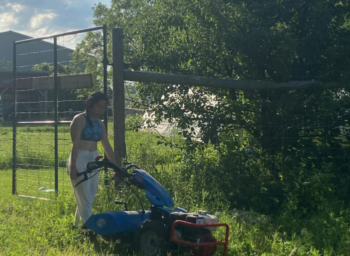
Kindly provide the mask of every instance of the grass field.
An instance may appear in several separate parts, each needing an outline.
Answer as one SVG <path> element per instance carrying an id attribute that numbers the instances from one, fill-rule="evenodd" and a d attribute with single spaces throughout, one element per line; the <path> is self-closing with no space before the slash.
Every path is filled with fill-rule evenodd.
<path id="1" fill-rule="evenodd" d="M 70 148 L 68 132 L 68 127 L 60 127 L 59 176 L 59 197 L 55 199 L 54 194 L 44 189 L 54 189 L 53 158 L 53 127 L 21 127 L 18 131 L 18 149 L 19 163 L 17 191 L 21 194 L 48 198 L 53 200 L 41 200 L 25 198 L 12 195 L 12 173 L 11 169 L 12 155 L 12 132 L 11 127 L 0 126 L 0 255 L 136 255 L 129 251 L 127 246 L 116 241 L 108 242 L 98 236 L 93 239 L 86 237 L 83 232 L 71 228 L 73 221 L 73 214 L 76 208 L 72 189 L 64 167 Z M 350 255 L 345 253 L 337 254 L 335 248 L 315 248 L 311 234 L 305 229 L 298 233 L 288 234 L 271 218 L 251 213 L 244 215 L 238 215 L 228 209 L 215 213 L 221 221 L 229 224 L 230 228 L 229 248 L 228 255 L 237 255 L 241 256 L 262 255 L 266 256 L 279 255 L 287 256 L 300 255 Z M 148 133 L 140 132 L 127 132 L 128 158 L 146 168 L 155 169 L 168 175 L 164 179 L 165 184 L 176 184 L 177 180 L 171 169 L 178 161 L 181 151 L 162 145 L 158 145 L 156 136 Z M 103 180 L 101 176 L 98 194 L 92 212 L 97 213 L 103 211 L 120 210 L 112 202 L 115 197 L 122 197 L 129 202 L 129 209 L 139 209 L 138 202 L 125 190 L 116 195 L 103 185 Z M 186 206 L 191 212 L 204 206 L 200 204 L 193 205 L 173 192 L 176 206 Z M 224 233 L 217 231 L 217 237 L 222 240 Z M 343 245 L 350 241 L 349 237 L 343 237 Z M 176 188 L 181 188 L 181 184 L 177 184 Z"/>
<path id="2" fill-rule="evenodd" d="M 117 242 L 108 242 L 99 237 L 91 240 L 80 231 L 71 229 L 73 221 L 73 213 L 75 208 L 75 204 L 73 196 L 61 197 L 54 201 L 35 200 L 11 195 L 11 170 L 4 170 L 0 172 L 1 187 L 0 191 L 1 195 L 0 206 L 0 255 L 137 255 L 128 252 L 128 247 Z M 309 250 L 310 254 L 302 253 L 295 253 L 299 247 L 299 239 L 290 240 L 272 229 L 267 218 L 236 218 L 227 213 L 220 214 L 216 213 L 220 217 L 221 221 L 229 223 L 231 231 L 229 243 L 230 245 L 228 255 L 318 255 L 317 250 L 310 247 Z M 98 212 L 107 196 L 103 194 L 103 189 L 99 191 L 94 208 L 94 212 Z M 219 239 L 223 239 L 223 231 L 217 235 Z"/>

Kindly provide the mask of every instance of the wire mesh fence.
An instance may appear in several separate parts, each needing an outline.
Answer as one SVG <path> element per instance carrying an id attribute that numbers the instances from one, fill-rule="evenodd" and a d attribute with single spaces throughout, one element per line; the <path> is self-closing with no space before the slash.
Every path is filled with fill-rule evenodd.
<path id="1" fill-rule="evenodd" d="M 74 116 L 84 110 L 88 92 L 93 86 L 92 75 L 86 73 L 87 63 L 75 55 L 80 44 L 90 31 L 85 31 L 59 36 L 55 36 L 38 40 L 17 42 L 14 49 L 14 62 L 16 85 L 15 90 L 9 89 L 3 94 L 4 110 L 4 125 L 0 128 L 9 132 L 14 129 L 15 133 L 13 133 L 15 156 L 13 192 L 19 195 L 49 199 L 55 198 L 57 191 L 59 195 L 72 195 L 72 190 L 70 180 L 66 171 L 66 164 L 71 148 L 71 138 L 69 128 L 70 122 Z M 11 146 L 7 152 L 6 157 L 12 159 Z M 8 147 L 12 142 L 12 138 L 8 137 Z M 103 69 L 97 75 L 103 77 Z M 91 59 L 96 58 L 91 53 Z M 57 69 L 57 79 L 54 73 Z M 54 88 L 55 83 L 59 88 Z"/>

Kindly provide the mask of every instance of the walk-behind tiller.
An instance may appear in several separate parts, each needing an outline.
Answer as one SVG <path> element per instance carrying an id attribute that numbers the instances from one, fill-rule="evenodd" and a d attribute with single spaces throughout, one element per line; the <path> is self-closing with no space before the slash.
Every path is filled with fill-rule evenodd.
<path id="1" fill-rule="evenodd" d="M 229 228 L 227 224 L 219 223 L 218 218 L 203 211 L 194 212 L 190 212 L 178 207 L 174 208 L 174 202 L 166 190 L 149 174 L 145 171 L 140 169 L 134 164 L 130 164 L 123 168 L 121 168 L 107 160 L 99 160 L 103 157 L 97 157 L 96 161 L 88 163 L 86 171 L 79 173 L 84 177 L 77 185 L 77 186 L 99 171 L 108 168 L 116 172 L 117 177 L 123 181 L 129 186 L 135 186 L 146 191 L 146 197 L 149 201 L 151 205 L 150 210 L 129 211 L 125 202 L 116 202 L 116 204 L 125 204 L 125 209 L 121 211 L 106 212 L 92 215 L 85 224 L 87 228 L 100 235 L 112 237 L 116 239 L 126 240 L 129 238 L 134 248 L 145 254 L 150 256 L 163 254 L 172 249 L 183 249 L 190 252 L 191 255 L 198 256 L 211 256 L 215 254 L 218 245 L 223 245 L 223 255 L 226 255 L 228 242 Z M 218 226 L 226 228 L 225 240 L 221 242 L 217 241 L 211 232 L 217 230 Z"/>

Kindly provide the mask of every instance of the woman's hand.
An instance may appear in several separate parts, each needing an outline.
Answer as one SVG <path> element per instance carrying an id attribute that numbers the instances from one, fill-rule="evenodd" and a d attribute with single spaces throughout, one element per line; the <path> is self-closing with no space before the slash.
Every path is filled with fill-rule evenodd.
<path id="1" fill-rule="evenodd" d="M 72 180 L 78 178 L 78 171 L 76 167 L 77 166 L 70 166 L 70 177 Z"/>

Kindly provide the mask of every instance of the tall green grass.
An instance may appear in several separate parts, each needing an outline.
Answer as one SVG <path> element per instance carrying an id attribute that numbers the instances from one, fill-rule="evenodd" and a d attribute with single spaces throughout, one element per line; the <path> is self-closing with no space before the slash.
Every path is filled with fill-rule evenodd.
<path id="1" fill-rule="evenodd" d="M 196 166 L 200 175 L 196 176 L 191 173 L 188 177 L 180 170 L 187 170 L 189 162 L 184 162 L 184 151 L 161 144 L 156 134 L 129 131 L 126 136 L 127 144 L 128 160 L 134 162 L 157 178 L 169 191 L 173 197 L 176 205 L 193 211 L 204 208 L 219 217 L 221 221 L 229 224 L 230 230 L 228 255 L 250 256 L 255 255 L 271 256 L 276 255 L 288 256 L 297 255 L 350 255 L 350 231 L 349 223 L 350 211 L 334 212 L 331 208 L 315 215 L 306 222 L 286 213 L 276 216 L 263 216 L 254 212 L 232 211 L 221 195 L 208 195 L 208 190 L 195 191 L 202 182 L 200 161 L 215 162 L 214 148 L 208 156 L 202 155 Z M 0 255 L 133 255 L 129 247 L 117 241 L 109 242 L 98 236 L 91 239 L 78 230 L 72 229 L 73 215 L 76 207 L 72 189 L 64 169 L 64 165 L 70 149 L 68 127 L 60 128 L 61 147 L 60 152 L 60 169 L 59 198 L 48 196 L 38 188 L 42 186 L 52 186 L 52 143 L 53 138 L 52 127 L 23 127 L 19 128 L 20 148 L 24 148 L 19 162 L 24 165 L 20 178 L 27 178 L 27 183 L 18 184 L 22 192 L 55 200 L 35 200 L 12 195 L 12 178 L 11 165 L 12 161 L 11 135 L 11 127 L 0 126 L 0 141 L 7 141 L 6 145 L 0 143 L 0 231 Z M 141 203 L 126 187 L 117 193 L 104 185 L 103 175 L 101 175 L 98 193 L 93 208 L 94 213 L 121 209 L 112 203 L 115 198 L 129 202 L 129 209 L 140 209 Z M 217 231 L 217 239 L 223 239 L 224 231 Z M 34 170 L 28 171 L 24 166 L 29 166 Z M 140 190 L 140 194 L 143 199 L 144 192 Z M 148 201 L 142 200 L 146 207 Z M 32 165 L 39 165 L 36 170 Z"/>

